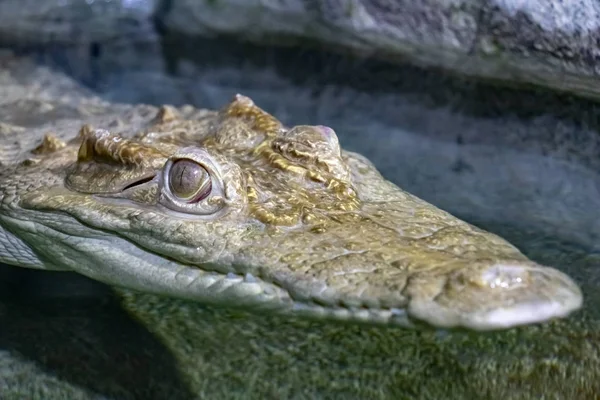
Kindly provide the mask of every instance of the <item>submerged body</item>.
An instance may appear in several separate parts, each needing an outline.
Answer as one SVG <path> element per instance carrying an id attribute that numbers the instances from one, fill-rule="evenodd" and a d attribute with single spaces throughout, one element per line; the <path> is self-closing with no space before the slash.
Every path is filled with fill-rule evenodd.
<path id="1" fill-rule="evenodd" d="M 321 126 L 286 127 L 247 98 L 239 95 L 220 111 L 164 107 L 156 111 L 147 106 L 132 107 L 113 115 L 81 120 L 81 130 L 48 137 L 30 153 L 10 160 L 15 163 L 0 174 L 0 262 L 32 268 L 72 270 L 109 284 L 208 303 L 301 316 L 413 326 L 418 321 L 437 327 L 461 327 L 479 330 L 503 328 L 565 316 L 582 306 L 582 295 L 576 284 L 562 272 L 532 262 L 503 239 L 464 222 L 407 193 L 383 178 L 369 161 L 357 154 L 341 150 L 334 130 Z M 30 134 L 40 136 L 41 128 Z"/>

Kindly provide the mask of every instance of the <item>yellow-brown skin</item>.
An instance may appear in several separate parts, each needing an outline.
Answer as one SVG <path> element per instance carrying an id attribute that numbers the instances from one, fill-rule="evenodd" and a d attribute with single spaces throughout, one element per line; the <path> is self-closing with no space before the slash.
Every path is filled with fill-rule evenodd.
<path id="1" fill-rule="evenodd" d="M 37 256 L 2 258 L 3 262 L 39 268 L 72 269 L 104 282 L 218 304 L 315 317 L 408 325 L 418 320 L 439 327 L 463 327 L 480 330 L 502 328 L 564 316 L 581 306 L 582 296 L 576 284 L 559 271 L 533 263 L 505 240 L 468 224 L 402 190 L 383 178 L 368 160 L 358 154 L 342 151 L 333 129 L 321 126 L 297 126 L 290 129 L 240 94 L 231 103 L 219 111 L 163 107 L 155 114 L 130 112 L 119 125 L 118 130 L 109 131 L 84 125 L 77 136 L 61 146 L 56 138 L 46 138 L 33 157 L 9 173 L 0 175 L 0 226 L 22 241 Z M 35 230 L 20 221 L 25 219 L 37 222 Z"/>

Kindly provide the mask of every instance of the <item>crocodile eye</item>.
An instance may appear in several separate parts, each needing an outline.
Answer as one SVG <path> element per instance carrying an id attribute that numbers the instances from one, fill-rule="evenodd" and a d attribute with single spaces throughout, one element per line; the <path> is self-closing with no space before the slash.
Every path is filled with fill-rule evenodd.
<path id="1" fill-rule="evenodd" d="M 199 202 L 210 195 L 212 188 L 212 183 L 210 175 L 206 169 L 196 162 L 188 159 L 181 159 L 173 163 L 169 173 L 168 181 L 169 183 L 169 188 L 173 195 L 179 199 L 191 203 Z"/>
<path id="2" fill-rule="evenodd" d="M 232 178 L 229 165 L 224 159 L 219 156 L 210 155 L 205 149 L 193 146 L 181 148 L 167 160 L 158 179 L 158 187 L 160 194 L 158 201 L 159 205 L 173 211 L 202 218 L 219 217 L 218 212 L 226 208 L 237 193 L 236 188 L 230 185 Z M 225 175 L 228 181 L 223 180 Z"/>

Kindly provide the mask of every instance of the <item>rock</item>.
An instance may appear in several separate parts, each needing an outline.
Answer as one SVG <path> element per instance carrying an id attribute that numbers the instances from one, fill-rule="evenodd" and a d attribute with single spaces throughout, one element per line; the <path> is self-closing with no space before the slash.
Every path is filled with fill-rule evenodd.
<path id="1" fill-rule="evenodd" d="M 600 2 L 593 0 L 564 1 L 556 0 L 421 0 L 216 0 L 206 1 L 184 0 L 53 0 L 42 2 L 31 0 L 2 0 L 0 4 L 0 45 L 71 45 L 90 44 L 89 52 L 93 54 L 108 43 L 114 49 L 114 43 L 157 42 L 156 26 L 165 31 L 195 36 L 227 35 L 259 43 L 296 44 L 300 42 L 312 42 L 340 51 L 399 62 L 404 60 L 423 66 L 442 68 L 463 75 L 498 80 L 514 84 L 535 84 L 596 99 L 600 97 L 600 86 L 596 84 L 600 76 Z"/>
<path id="2" fill-rule="evenodd" d="M 171 2 L 171 8 L 159 17 L 167 29 L 193 35 L 227 34 L 258 42 L 286 42 L 291 39 L 311 40 L 341 51 L 349 51 L 365 55 L 397 60 L 404 59 L 420 65 L 443 68 L 460 74 L 524 84 L 535 84 L 594 98 L 600 97 L 600 86 L 596 84 L 600 76 L 600 3 L 596 0 L 563 1 L 555 0 L 421 0 L 316 0 L 310 1 L 290 0 L 280 1 L 222 0 L 208 1 L 176 0 Z"/>

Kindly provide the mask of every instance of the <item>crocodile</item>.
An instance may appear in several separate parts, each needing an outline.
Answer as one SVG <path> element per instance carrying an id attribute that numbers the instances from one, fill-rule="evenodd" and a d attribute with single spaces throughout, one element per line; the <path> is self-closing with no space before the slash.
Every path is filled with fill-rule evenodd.
<path id="1" fill-rule="evenodd" d="M 328 126 L 287 126 L 255 104 L 251 98 L 239 95 L 218 111 L 188 106 L 116 106 L 88 107 L 88 115 L 72 118 L 67 125 L 59 123 L 23 127 L 6 120 L 0 148 L 4 165 L 0 178 L 0 262 L 35 269 L 73 271 L 114 286 L 196 301 L 200 303 L 296 317 L 412 327 L 460 328 L 478 331 L 509 328 L 564 317 L 581 307 L 583 296 L 577 284 L 560 270 L 533 262 L 504 239 L 461 220 L 388 182 L 366 157 L 342 149 L 335 131 Z"/>

